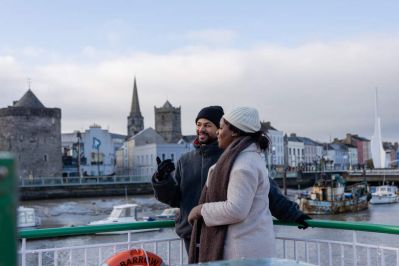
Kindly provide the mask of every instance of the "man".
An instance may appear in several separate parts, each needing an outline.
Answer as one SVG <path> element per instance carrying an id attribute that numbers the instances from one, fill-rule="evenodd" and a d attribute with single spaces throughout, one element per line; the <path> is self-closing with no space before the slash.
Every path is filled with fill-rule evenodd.
<path id="1" fill-rule="evenodd" d="M 210 106 L 202 109 L 198 114 L 196 120 L 196 131 L 197 137 L 194 143 L 195 150 L 185 154 L 178 160 L 174 177 L 170 174 L 175 170 L 175 166 L 170 159 L 161 161 L 157 157 L 158 167 L 157 172 L 153 175 L 152 182 L 156 197 L 158 200 L 171 206 L 180 208 L 180 212 L 176 220 L 176 233 L 184 240 L 187 252 L 188 252 L 192 228 L 188 221 L 188 216 L 192 208 L 196 206 L 200 197 L 202 189 L 205 184 L 210 166 L 216 163 L 223 151 L 218 147 L 217 138 L 217 131 L 219 127 L 219 123 L 224 113 L 222 107 L 218 106 Z M 297 204 L 289 200 L 283 195 L 275 182 L 269 178 L 270 183 L 269 202 L 269 207 L 272 214 L 276 219 L 296 222 L 302 225 L 299 228 L 306 229 L 308 225 L 305 220 L 312 219 L 300 211 Z"/>

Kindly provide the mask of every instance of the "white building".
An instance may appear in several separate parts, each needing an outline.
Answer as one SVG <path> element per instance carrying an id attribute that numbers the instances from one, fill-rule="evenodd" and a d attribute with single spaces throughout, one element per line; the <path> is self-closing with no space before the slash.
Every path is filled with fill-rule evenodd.
<path id="1" fill-rule="evenodd" d="M 284 132 L 282 131 L 277 130 L 276 128 L 272 127 L 270 122 L 262 122 L 261 125 L 262 125 L 261 130 L 266 133 L 271 143 L 267 154 L 267 163 L 273 167 L 283 166 L 284 164 Z"/>
<path id="2" fill-rule="evenodd" d="M 117 174 L 140 176 L 151 176 L 157 168 L 156 157 L 160 157 L 161 160 L 170 159 L 175 162 L 181 157 L 181 155 L 193 149 L 192 145 L 182 141 L 178 143 L 172 144 L 166 142 L 161 135 L 157 133 L 154 129 L 150 127 L 143 130 L 128 139 L 117 152 L 116 160 L 117 170 Z"/>
<path id="3" fill-rule="evenodd" d="M 292 167 L 293 168 L 303 166 L 304 162 L 304 152 L 305 146 L 303 142 L 296 136 L 297 135 L 293 133 L 289 136 L 291 137 L 286 137 L 286 156 L 285 156 L 288 167 Z"/>
<path id="4" fill-rule="evenodd" d="M 358 162 L 358 152 L 357 147 L 350 145 L 346 145 L 348 149 L 349 165 L 349 170 L 353 170 L 358 168 L 359 163 Z"/>
<path id="5" fill-rule="evenodd" d="M 78 132 L 62 134 L 62 145 L 64 154 L 63 158 L 64 164 L 64 175 L 69 176 L 90 175 L 94 176 L 101 175 L 111 175 L 115 173 L 116 151 L 122 146 L 126 136 L 118 134 L 111 133 L 101 128 L 101 126 L 94 124 L 89 129 L 82 133 Z M 78 158 L 80 158 L 80 165 L 78 159 Z"/>
<path id="6" fill-rule="evenodd" d="M 183 144 L 158 144 L 154 143 L 152 144 L 148 144 L 135 147 L 135 156 L 133 160 L 133 175 L 138 176 L 151 176 L 155 172 L 157 168 L 157 164 L 156 159 L 158 156 L 161 160 L 170 159 L 176 163 L 183 154 L 191 150 L 190 146 L 187 146 Z"/>
<path id="7" fill-rule="evenodd" d="M 319 143 L 309 138 L 305 137 L 298 137 L 299 141 L 300 139 L 304 144 L 304 159 L 305 169 L 308 170 L 316 170 L 317 166 L 320 162 L 321 157 L 322 159 L 323 153 L 323 146 Z"/>

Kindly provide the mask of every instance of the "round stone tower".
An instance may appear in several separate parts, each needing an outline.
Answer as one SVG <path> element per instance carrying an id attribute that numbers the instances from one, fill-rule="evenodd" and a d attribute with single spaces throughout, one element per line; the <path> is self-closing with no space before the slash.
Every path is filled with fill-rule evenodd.
<path id="1" fill-rule="evenodd" d="M 18 164 L 19 176 L 26 178 L 57 176 L 61 176 L 62 172 L 61 126 L 61 109 L 57 108 L 46 108 L 33 93 L 30 88 L 20 100 L 14 102 L 13 106 L 0 109 L 0 151 L 8 151 L 13 153 L 16 157 Z"/>

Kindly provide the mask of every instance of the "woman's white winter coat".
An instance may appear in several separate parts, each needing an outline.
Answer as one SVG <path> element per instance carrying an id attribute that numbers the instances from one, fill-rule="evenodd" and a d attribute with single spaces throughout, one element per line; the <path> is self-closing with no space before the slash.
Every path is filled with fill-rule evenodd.
<path id="1" fill-rule="evenodd" d="M 230 176 L 227 193 L 227 200 L 222 202 L 205 203 L 201 211 L 205 224 L 209 226 L 228 225 L 224 249 L 224 259 L 257 258 L 275 257 L 275 239 L 273 227 L 272 216 L 269 209 L 269 201 L 268 196 L 270 185 L 264 157 L 262 152 L 258 150 L 256 145 L 252 144 L 238 155 L 233 165 Z M 207 186 L 209 183 L 214 166 L 209 169 Z"/>

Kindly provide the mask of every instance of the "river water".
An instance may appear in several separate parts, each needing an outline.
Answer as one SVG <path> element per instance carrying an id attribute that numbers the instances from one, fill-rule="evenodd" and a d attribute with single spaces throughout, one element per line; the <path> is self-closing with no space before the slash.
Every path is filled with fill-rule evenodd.
<path id="1" fill-rule="evenodd" d="M 152 216 L 161 213 L 163 209 L 169 207 L 159 202 L 151 195 L 139 195 L 141 196 L 117 197 L 89 198 L 49 200 L 27 201 L 21 202 L 21 205 L 35 208 L 37 214 L 41 220 L 41 224 L 39 228 L 43 228 L 85 225 L 92 221 L 103 219 L 111 212 L 113 206 L 126 203 L 135 203 L 140 206 L 138 214 L 139 218 L 145 216 Z M 355 213 L 350 213 L 335 215 L 311 216 L 315 219 L 364 222 L 378 224 L 395 225 L 399 225 L 399 203 L 394 204 L 370 205 L 368 210 Z M 351 241 L 353 236 L 349 231 L 312 228 L 305 230 L 300 230 L 295 227 L 281 226 L 276 226 L 275 230 L 277 236 L 325 239 Z M 85 245 L 89 243 L 97 243 L 104 240 L 88 236 L 68 238 L 68 240 L 61 239 L 30 241 L 28 248 L 45 248 L 76 245 Z M 359 232 L 357 235 L 357 240 L 362 243 L 372 243 L 374 244 L 399 247 L 399 236 Z M 171 228 L 156 232 L 134 234 L 134 240 L 158 238 L 176 236 L 173 229 Z M 304 253 L 298 259 L 304 259 Z M 290 252 L 295 248 L 289 247 Z M 293 258 L 292 254 L 287 256 Z M 282 249 L 280 245 L 280 254 Z"/>

